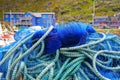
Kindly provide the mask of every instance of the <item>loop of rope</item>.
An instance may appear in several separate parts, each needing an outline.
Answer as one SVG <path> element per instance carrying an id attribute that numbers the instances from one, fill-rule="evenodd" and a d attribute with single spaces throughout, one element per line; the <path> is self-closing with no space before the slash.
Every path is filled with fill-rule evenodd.
<path id="1" fill-rule="evenodd" d="M 61 48 L 57 50 L 56 49 L 56 53 L 50 54 L 44 54 L 45 44 L 44 40 L 51 31 L 53 28 L 54 27 L 50 27 L 48 31 L 38 40 L 29 48 L 26 46 L 25 42 L 30 39 L 33 35 L 34 34 L 29 35 L 29 37 L 22 39 L 15 45 L 8 50 L 1 61 L 0 62 L 0 66 L 1 66 L 8 60 L 7 72 L 4 78 L 4 79 L 9 80 L 15 80 L 19 78 L 20 76 L 24 79 L 22 80 L 73 80 L 87 80 L 96 79 L 107 80 L 114 79 L 113 75 L 118 77 L 115 77 L 116 80 L 120 75 L 118 75 L 118 72 L 120 72 L 120 48 L 116 48 L 119 47 L 120 47 L 120 39 L 118 36 L 114 35 L 107 35 L 103 33 L 94 33 L 90 35 L 87 39 L 88 40 L 85 44 L 77 46 L 65 48 Z M 106 76 L 104 72 L 111 72 L 111 77 Z M 0 74 L 0 78 L 3 79 L 2 74 Z"/>

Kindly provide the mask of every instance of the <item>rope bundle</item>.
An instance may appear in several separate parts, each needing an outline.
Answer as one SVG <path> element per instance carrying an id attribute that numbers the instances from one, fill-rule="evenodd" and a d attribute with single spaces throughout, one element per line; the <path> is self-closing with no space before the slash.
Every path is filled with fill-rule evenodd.
<path id="1" fill-rule="evenodd" d="M 78 45 L 70 47 L 63 47 L 59 49 L 55 48 L 57 49 L 55 53 L 51 54 L 47 53 L 45 55 L 46 42 L 45 42 L 48 35 L 51 36 L 50 32 L 55 28 L 51 27 L 42 35 L 38 39 L 34 38 L 35 33 L 34 32 L 27 35 L 26 37 L 22 38 L 11 46 L 10 49 L 3 50 L 1 49 L 0 51 L 3 57 L 0 57 L 0 76 L 1 80 L 16 80 L 20 78 L 22 75 L 23 80 L 119 80 L 120 74 L 120 37 L 116 36 L 116 35 L 100 33 L 92 33 L 88 35 L 90 36 L 86 36 L 86 43 L 81 45 Z M 29 46 L 26 44 L 30 44 Z M 63 46 L 62 44 L 60 47 Z M 69 45 L 64 45 L 67 46 Z"/>

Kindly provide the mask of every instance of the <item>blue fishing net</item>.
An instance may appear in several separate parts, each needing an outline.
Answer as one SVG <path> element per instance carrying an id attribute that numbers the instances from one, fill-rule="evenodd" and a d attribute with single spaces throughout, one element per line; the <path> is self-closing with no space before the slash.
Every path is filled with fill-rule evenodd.
<path id="1" fill-rule="evenodd" d="M 0 72 L 4 74 L 0 77 L 9 80 L 15 80 L 19 78 L 20 76 L 25 80 L 36 80 L 34 79 L 42 80 L 46 79 L 57 80 L 88 80 L 102 80 L 104 79 L 119 80 L 120 74 L 120 67 L 119 69 L 120 61 L 120 37 L 116 36 L 117 35 L 109 34 L 97 33 L 94 28 L 90 25 L 79 22 L 68 22 L 68 23 L 56 25 L 46 36 L 45 34 L 51 29 L 47 28 L 40 30 L 28 29 L 22 30 L 17 32 L 14 37 L 16 41 L 10 45 L 2 48 L 0 48 Z M 98 72 L 96 70 L 97 68 Z"/>
<path id="2" fill-rule="evenodd" d="M 77 22 L 69 22 L 65 24 L 62 24 L 56 27 L 58 31 L 58 35 L 62 43 L 62 47 L 67 47 L 74 46 L 79 43 L 80 46 L 82 44 L 85 43 L 85 40 L 87 36 L 87 34 L 92 33 L 96 32 L 95 31 L 92 27 L 86 24 Z"/>

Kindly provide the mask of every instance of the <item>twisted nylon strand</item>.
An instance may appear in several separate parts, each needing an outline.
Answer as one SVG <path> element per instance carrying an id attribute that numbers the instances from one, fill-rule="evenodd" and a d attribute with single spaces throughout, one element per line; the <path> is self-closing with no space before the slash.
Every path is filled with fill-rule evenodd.
<path id="1" fill-rule="evenodd" d="M 93 60 L 93 66 L 97 75 L 102 79 L 105 80 L 111 80 L 107 78 L 106 78 L 100 74 L 96 67 L 96 58 L 99 54 L 108 52 L 109 53 L 119 53 L 120 55 L 120 52 L 111 51 L 105 50 L 103 50 L 98 52 L 94 55 Z"/>

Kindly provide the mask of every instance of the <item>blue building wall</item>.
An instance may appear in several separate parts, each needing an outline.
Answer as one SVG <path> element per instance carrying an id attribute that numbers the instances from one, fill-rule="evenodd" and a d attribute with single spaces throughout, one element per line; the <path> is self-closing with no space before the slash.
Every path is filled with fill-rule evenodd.
<path id="1" fill-rule="evenodd" d="M 4 21 L 10 22 L 11 20 L 11 22 L 14 21 L 15 22 L 21 18 L 21 17 L 25 14 L 20 12 L 19 14 L 19 12 L 15 13 L 14 12 L 10 13 L 11 12 L 7 12 L 5 13 L 4 14 Z"/>
<path id="2" fill-rule="evenodd" d="M 94 22 L 94 26 L 102 26 L 100 27 L 104 26 L 107 26 L 113 28 L 119 27 L 120 25 L 120 17 L 114 16 L 97 16 L 99 17 L 95 17 Z"/>
<path id="3" fill-rule="evenodd" d="M 23 17 L 31 17 L 32 26 L 36 25 L 35 24 L 35 20 L 33 15 L 32 15 L 28 12 L 26 12 Z"/>
<path id="4" fill-rule="evenodd" d="M 48 27 L 52 25 L 54 26 L 55 24 L 55 15 L 53 14 L 42 14 L 42 20 L 43 18 L 42 24 L 47 27 Z"/>
<path id="5" fill-rule="evenodd" d="M 41 17 L 36 17 L 36 16 L 29 12 L 28 12 L 23 15 L 27 17 L 31 16 L 32 18 L 32 26 L 39 26 L 44 27 L 48 27 L 52 25 L 54 26 L 55 24 L 55 14 L 48 14 L 50 13 L 46 14 L 48 13 L 43 13 L 42 15 L 42 13 L 39 15 L 37 15 Z"/>
<path id="6" fill-rule="evenodd" d="M 37 26 L 36 23 L 36 17 L 32 17 L 32 26 Z"/>
<path id="7" fill-rule="evenodd" d="M 18 24 L 20 25 L 15 24 L 18 26 L 27 26 L 29 25 L 24 24 L 29 20 L 24 19 L 27 17 L 31 17 L 31 21 L 30 19 L 31 24 L 29 26 L 41 26 L 43 28 L 48 27 L 52 25 L 54 26 L 55 24 L 55 14 L 53 13 L 48 13 L 50 12 L 44 13 L 39 13 L 31 12 L 27 12 L 23 14 L 16 13 L 18 14 L 13 13 L 15 14 L 8 13 L 4 14 L 4 21 L 6 21 L 10 22 L 10 21 L 14 23 L 17 23 L 17 21 L 22 23 Z"/>
<path id="8" fill-rule="evenodd" d="M 36 26 L 42 26 L 43 25 L 42 22 L 42 18 L 38 17 L 40 18 L 36 18 Z"/>

